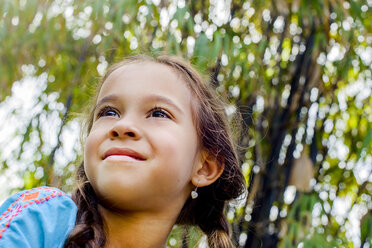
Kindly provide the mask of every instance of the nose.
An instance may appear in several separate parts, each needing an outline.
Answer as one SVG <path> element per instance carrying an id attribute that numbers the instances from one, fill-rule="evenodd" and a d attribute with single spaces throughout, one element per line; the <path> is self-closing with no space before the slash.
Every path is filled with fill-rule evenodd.
<path id="1" fill-rule="evenodd" d="M 124 118 L 115 122 L 115 123 L 112 127 L 109 134 L 110 136 L 110 138 L 125 138 L 125 137 L 133 139 L 139 139 L 140 137 L 140 132 L 137 125 L 135 125 L 133 121 L 128 120 L 128 118 Z"/>

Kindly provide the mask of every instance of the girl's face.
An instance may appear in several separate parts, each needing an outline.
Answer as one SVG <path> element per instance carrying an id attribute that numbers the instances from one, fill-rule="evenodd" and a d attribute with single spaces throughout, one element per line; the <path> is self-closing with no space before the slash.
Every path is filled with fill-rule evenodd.
<path id="1" fill-rule="evenodd" d="M 96 193 L 104 206 L 126 210 L 158 210 L 166 208 L 180 210 L 184 204 L 194 186 L 189 182 L 201 160 L 196 130 L 193 123 L 191 102 L 193 97 L 184 80 L 168 66 L 151 62 L 140 62 L 122 66 L 111 73 L 105 81 L 99 93 L 94 114 L 94 120 L 92 128 L 86 142 L 84 161 L 86 174 Z"/>

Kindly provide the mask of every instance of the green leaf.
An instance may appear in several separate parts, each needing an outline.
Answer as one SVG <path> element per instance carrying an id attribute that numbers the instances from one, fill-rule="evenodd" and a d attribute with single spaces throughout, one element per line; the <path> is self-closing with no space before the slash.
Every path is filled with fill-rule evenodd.
<path id="1" fill-rule="evenodd" d="M 207 62 L 209 58 L 210 54 L 209 47 L 209 41 L 205 33 L 200 33 L 196 41 L 194 49 L 194 56 L 196 61 L 195 61 L 198 66 L 202 68 L 206 68 Z"/>
<path id="2" fill-rule="evenodd" d="M 221 35 L 219 31 L 215 31 L 217 32 L 214 32 L 213 45 L 213 47 L 210 59 L 213 61 L 219 56 L 222 46 L 222 39 Z"/>
<path id="3" fill-rule="evenodd" d="M 363 150 L 366 150 L 366 153 L 371 146 L 372 142 L 372 127 L 370 126 L 369 125 L 368 131 L 366 135 L 363 140 L 362 146 L 359 149 L 357 153 L 357 159 L 358 161 L 361 157 L 361 154 Z"/>

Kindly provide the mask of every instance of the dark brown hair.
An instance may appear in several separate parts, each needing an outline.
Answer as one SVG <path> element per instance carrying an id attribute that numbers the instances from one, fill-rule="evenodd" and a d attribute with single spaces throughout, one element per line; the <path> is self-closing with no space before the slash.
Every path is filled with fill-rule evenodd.
<path id="1" fill-rule="evenodd" d="M 130 63 L 150 62 L 162 64 L 171 67 L 187 84 L 197 102 L 193 107 L 194 122 L 202 149 L 206 150 L 220 162 L 220 166 L 225 166 L 222 174 L 213 184 L 198 189 L 198 198 L 194 199 L 188 198 L 178 217 L 176 224 L 197 225 L 207 236 L 208 243 L 210 248 L 229 248 L 234 247 L 229 237 L 229 226 L 224 214 L 225 203 L 229 200 L 236 198 L 245 191 L 245 181 L 240 169 L 239 162 L 230 127 L 225 110 L 225 106 L 216 93 L 211 87 L 190 64 L 179 58 L 166 56 L 153 57 L 141 55 L 128 58 L 110 67 L 97 90 L 97 94 L 108 76 L 117 69 Z M 103 247 L 105 243 L 105 236 L 102 219 L 98 211 L 98 201 L 93 189 L 88 180 L 82 163 L 79 167 L 77 173 L 78 186 L 72 197 L 78 207 L 76 226 L 66 241 L 65 247 Z M 93 121 L 93 113 L 91 113 L 87 124 L 87 133 L 89 134 Z"/>

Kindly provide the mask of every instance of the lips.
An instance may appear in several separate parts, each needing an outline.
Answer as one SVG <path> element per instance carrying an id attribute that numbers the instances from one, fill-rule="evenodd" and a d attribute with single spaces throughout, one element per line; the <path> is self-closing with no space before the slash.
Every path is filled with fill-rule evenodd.
<path id="1" fill-rule="evenodd" d="M 119 156 L 126 157 L 124 156 L 129 157 L 133 159 L 141 161 L 145 160 L 145 157 L 135 151 L 128 148 L 112 148 L 105 152 L 105 153 L 102 159 L 104 160 L 109 157 L 121 157 Z"/>

